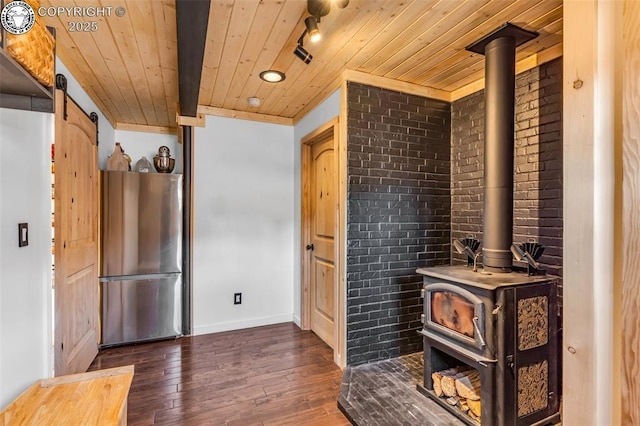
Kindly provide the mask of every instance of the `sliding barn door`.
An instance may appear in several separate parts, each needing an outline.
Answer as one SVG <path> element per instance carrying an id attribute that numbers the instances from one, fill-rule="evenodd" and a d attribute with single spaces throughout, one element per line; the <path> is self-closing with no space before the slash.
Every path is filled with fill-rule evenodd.
<path id="1" fill-rule="evenodd" d="M 55 352 L 55 376 L 86 371 L 97 353 L 99 335 L 98 232 L 98 191 L 97 136 L 96 125 L 71 98 L 67 98 L 66 109 L 64 92 L 56 90 L 55 132 L 55 260 L 55 315 Z"/>

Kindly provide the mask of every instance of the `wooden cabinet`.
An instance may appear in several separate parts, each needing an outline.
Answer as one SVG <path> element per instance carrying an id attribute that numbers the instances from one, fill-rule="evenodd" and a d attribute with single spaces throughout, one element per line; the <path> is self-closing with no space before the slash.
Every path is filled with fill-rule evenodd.
<path id="1" fill-rule="evenodd" d="M 43 85 L 11 55 L 7 48 L 8 34 L 0 25 L 0 107 L 45 112 L 54 112 L 53 98 L 54 92 L 54 82 L 49 86 Z M 47 31 L 52 35 L 55 42 L 55 28 L 46 27 L 37 20 L 36 24 L 41 26 L 39 30 L 41 35 Z M 47 58 L 49 64 L 55 64 L 55 47 L 50 52 L 51 58 Z M 35 27 L 29 31 L 36 31 Z M 52 72 L 55 77 L 55 68 Z M 24 35 L 17 37 L 28 37 Z M 0 5 L 5 3 L 0 1 Z"/>

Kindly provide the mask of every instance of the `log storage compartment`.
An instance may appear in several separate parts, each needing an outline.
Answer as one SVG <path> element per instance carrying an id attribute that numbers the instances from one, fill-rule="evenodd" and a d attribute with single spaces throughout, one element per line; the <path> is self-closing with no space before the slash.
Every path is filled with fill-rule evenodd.
<path id="1" fill-rule="evenodd" d="M 470 425 L 534 425 L 559 420 L 558 370 L 557 349 L 558 344 L 557 293 L 557 279 L 546 276 L 529 276 L 525 273 L 515 272 L 508 274 L 483 274 L 462 266 L 417 269 L 424 277 L 424 326 L 420 332 L 423 336 L 424 354 L 424 386 L 419 385 L 418 389 Z"/>

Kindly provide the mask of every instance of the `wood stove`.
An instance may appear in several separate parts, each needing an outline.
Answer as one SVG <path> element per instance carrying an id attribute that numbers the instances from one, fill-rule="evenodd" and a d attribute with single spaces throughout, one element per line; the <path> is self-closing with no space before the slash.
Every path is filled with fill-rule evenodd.
<path id="1" fill-rule="evenodd" d="M 558 340 L 557 297 L 557 280 L 547 276 L 529 276 L 524 272 L 513 272 L 509 274 L 484 274 L 463 266 L 455 267 L 418 268 L 418 273 L 424 275 L 424 325 L 420 332 L 423 336 L 424 350 L 424 386 L 417 386 L 420 391 L 432 398 L 468 424 L 501 425 L 545 424 L 559 419 L 558 371 L 557 350 Z M 479 422 L 434 393 L 432 374 L 455 367 L 473 368 L 479 373 L 481 412 Z"/>
<path id="2" fill-rule="evenodd" d="M 434 399 L 468 424 L 500 425 L 529 425 L 544 424 L 559 420 L 559 404 L 557 279 L 547 276 L 531 276 L 522 272 L 512 271 L 514 131 L 515 48 L 538 35 L 507 23 L 470 46 L 466 50 L 485 55 L 485 93 L 484 192 L 482 269 L 478 272 L 468 267 L 440 267 L 417 269 L 424 277 L 424 325 L 420 332 L 423 336 L 424 354 L 424 386 L 418 386 L 419 390 Z M 472 248 L 469 256 L 476 260 L 475 252 Z"/>

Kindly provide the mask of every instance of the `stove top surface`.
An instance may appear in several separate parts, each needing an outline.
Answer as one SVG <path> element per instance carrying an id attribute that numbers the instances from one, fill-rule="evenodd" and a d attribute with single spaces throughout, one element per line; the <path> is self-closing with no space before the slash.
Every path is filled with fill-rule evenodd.
<path id="1" fill-rule="evenodd" d="M 485 273 L 482 268 L 478 268 L 478 272 L 473 272 L 472 267 L 462 266 L 437 266 L 417 269 L 417 273 L 430 277 L 459 283 L 491 290 L 501 287 L 530 284 L 544 282 L 554 278 L 548 275 L 529 276 L 525 273 L 521 272 L 499 273 Z"/>

